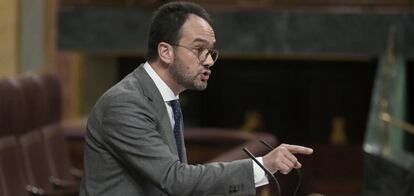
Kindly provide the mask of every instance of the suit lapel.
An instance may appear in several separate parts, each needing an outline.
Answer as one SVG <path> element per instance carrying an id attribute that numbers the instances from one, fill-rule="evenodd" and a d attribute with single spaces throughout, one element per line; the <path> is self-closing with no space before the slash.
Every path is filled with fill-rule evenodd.
<path id="1" fill-rule="evenodd" d="M 149 102 L 154 108 L 156 113 L 155 116 L 159 118 L 160 126 L 158 130 L 163 137 L 165 137 L 167 144 L 172 152 L 178 154 L 172 127 L 165 104 L 161 94 L 157 88 L 155 84 L 151 78 L 145 70 L 141 64 L 134 72 L 134 75 L 137 79 L 139 84 L 141 84 L 142 89 L 144 96 L 146 96 Z M 186 152 L 185 147 L 182 141 L 183 147 L 183 157 L 186 162 Z M 181 133 L 183 133 L 183 124 L 182 117 L 181 120 Z M 184 142 L 183 134 L 182 135 L 182 138 Z"/>

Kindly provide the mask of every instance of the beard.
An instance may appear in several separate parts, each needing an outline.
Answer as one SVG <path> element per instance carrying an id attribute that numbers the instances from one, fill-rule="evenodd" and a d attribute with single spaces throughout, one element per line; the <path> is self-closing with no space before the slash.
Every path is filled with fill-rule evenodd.
<path id="1" fill-rule="evenodd" d="M 187 66 L 176 56 L 174 56 L 174 63 L 169 67 L 169 71 L 175 81 L 186 89 L 199 90 L 203 90 L 207 88 L 207 81 L 202 81 L 200 77 L 202 73 L 197 71 L 193 71 Z"/>

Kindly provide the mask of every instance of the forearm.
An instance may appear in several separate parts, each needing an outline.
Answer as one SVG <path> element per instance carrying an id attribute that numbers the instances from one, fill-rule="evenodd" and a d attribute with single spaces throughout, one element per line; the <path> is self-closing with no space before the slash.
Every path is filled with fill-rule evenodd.
<path id="1" fill-rule="evenodd" d="M 226 195 L 230 194 L 235 195 L 255 195 L 255 190 L 253 172 L 251 160 L 240 160 L 227 163 L 213 163 L 202 165 L 195 165 L 179 164 L 171 168 L 163 178 L 158 180 L 160 188 L 171 195 Z"/>

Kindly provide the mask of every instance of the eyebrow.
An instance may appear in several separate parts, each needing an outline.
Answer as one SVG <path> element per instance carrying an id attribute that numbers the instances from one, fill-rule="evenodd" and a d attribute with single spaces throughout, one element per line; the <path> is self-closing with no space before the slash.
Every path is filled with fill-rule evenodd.
<path id="1" fill-rule="evenodd" d="M 193 43 L 198 42 L 202 42 L 209 45 L 209 42 L 206 40 L 201 38 L 197 38 L 192 41 Z M 215 41 L 213 44 L 213 48 L 215 43 Z"/>

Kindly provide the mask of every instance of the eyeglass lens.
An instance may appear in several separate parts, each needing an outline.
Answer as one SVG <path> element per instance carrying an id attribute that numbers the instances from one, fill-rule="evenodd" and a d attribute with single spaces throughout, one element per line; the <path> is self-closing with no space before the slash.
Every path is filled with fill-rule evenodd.
<path id="1" fill-rule="evenodd" d="M 213 61 L 215 62 L 217 60 L 218 56 L 218 51 L 216 50 L 211 50 L 205 49 L 200 53 L 199 58 L 200 61 L 205 61 L 208 57 L 208 55 L 211 55 Z"/>

